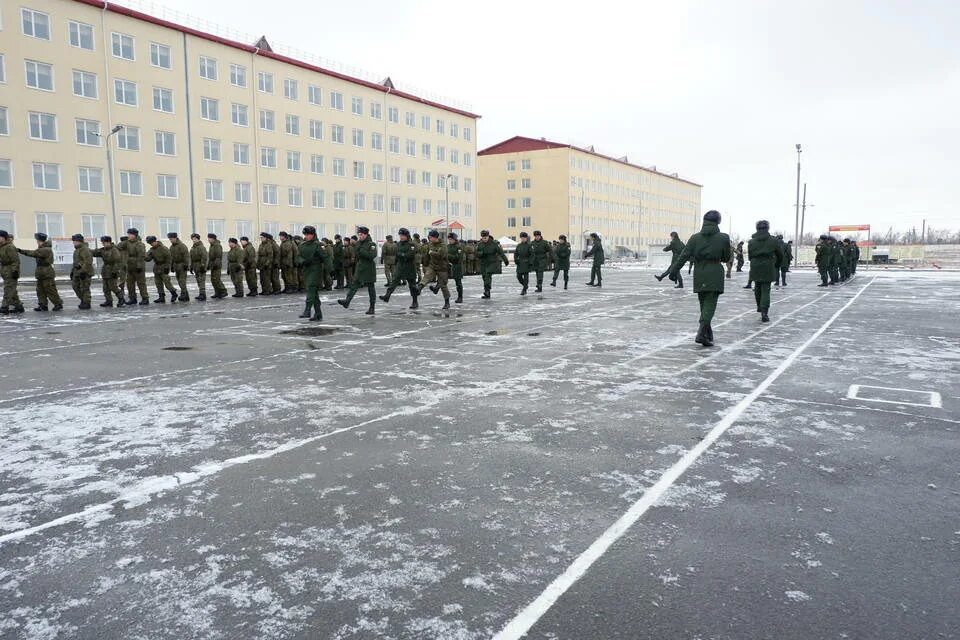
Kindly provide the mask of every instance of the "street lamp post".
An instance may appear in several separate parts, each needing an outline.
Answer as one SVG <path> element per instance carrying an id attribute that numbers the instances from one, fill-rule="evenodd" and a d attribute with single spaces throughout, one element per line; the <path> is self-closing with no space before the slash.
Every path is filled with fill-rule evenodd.
<path id="1" fill-rule="evenodd" d="M 447 174 L 444 182 L 445 186 L 445 211 L 446 227 L 448 234 L 450 225 L 449 222 L 449 183 L 454 174 Z"/>
<path id="2" fill-rule="evenodd" d="M 584 193 L 584 189 L 581 185 L 580 190 L 581 195 L 580 202 L 580 230 L 581 252 L 585 251 L 584 226 L 584 201 L 585 197 Z"/>
<path id="3" fill-rule="evenodd" d="M 801 168 L 800 155 L 802 151 L 800 143 L 796 144 L 797 158 L 797 173 L 796 196 L 795 223 L 795 232 L 794 239 L 798 247 L 800 243 L 799 233 L 800 219 L 800 186 Z"/>
<path id="4" fill-rule="evenodd" d="M 112 156 L 110 145 L 110 137 L 119 132 L 123 129 L 123 125 L 116 125 L 104 138 L 105 142 L 108 168 L 109 190 L 112 218 L 113 234 L 115 241 L 119 236 L 117 221 L 116 202 L 115 196 L 114 175 Z"/>

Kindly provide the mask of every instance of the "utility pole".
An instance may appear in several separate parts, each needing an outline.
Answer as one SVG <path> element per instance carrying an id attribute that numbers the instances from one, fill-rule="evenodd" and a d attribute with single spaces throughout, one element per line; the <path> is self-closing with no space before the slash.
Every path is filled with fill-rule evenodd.
<path id="1" fill-rule="evenodd" d="M 802 151 L 800 143 L 796 144 L 797 158 L 797 176 L 796 199 L 795 222 L 795 243 L 799 246 L 800 241 L 799 237 L 800 219 L 800 188 L 801 166 L 800 155 Z"/>
<path id="2" fill-rule="evenodd" d="M 114 179 L 114 172 L 110 142 L 111 137 L 121 131 L 125 127 L 122 125 L 117 125 L 104 137 L 106 152 L 109 177 L 109 192 L 111 207 L 113 234 L 114 240 L 118 242 L 119 228 L 118 230 L 115 192 Z"/>
<path id="3" fill-rule="evenodd" d="M 921 244 L 926 244 L 926 219 L 922 219 L 922 225 Z"/>
<path id="4" fill-rule="evenodd" d="M 453 174 L 447 174 L 444 181 L 445 187 L 445 205 L 446 227 L 448 233 L 449 231 L 449 225 L 450 227 L 449 218 L 449 183 L 453 176 Z"/>

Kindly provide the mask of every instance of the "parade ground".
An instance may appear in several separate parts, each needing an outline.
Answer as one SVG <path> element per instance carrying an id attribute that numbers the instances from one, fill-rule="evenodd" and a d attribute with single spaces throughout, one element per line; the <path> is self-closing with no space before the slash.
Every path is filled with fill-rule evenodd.
<path id="1" fill-rule="evenodd" d="M 682 291 L 654 280 L 651 270 L 610 267 L 600 289 L 585 286 L 588 270 L 573 270 L 569 291 L 550 287 L 522 298 L 512 272 L 495 279 L 492 301 L 481 300 L 478 278 L 466 278 L 466 302 L 442 315 L 441 298 L 426 294 L 415 312 L 401 291 L 368 318 L 363 291 L 346 311 L 326 292 L 323 323 L 298 320 L 303 298 L 290 295 L 99 310 L 80 312 L 71 293 L 61 314 L 32 313 L 33 293 L 20 283 L 27 314 L 0 320 L 0 638 L 62 639 L 544 639 L 960 639 L 960 273 L 861 271 L 845 285 L 819 289 L 815 272 L 793 272 L 787 288 L 774 289 L 770 324 L 761 324 L 743 272 L 729 281 L 714 322 L 715 348 L 694 345 L 698 310 L 691 277 Z"/>

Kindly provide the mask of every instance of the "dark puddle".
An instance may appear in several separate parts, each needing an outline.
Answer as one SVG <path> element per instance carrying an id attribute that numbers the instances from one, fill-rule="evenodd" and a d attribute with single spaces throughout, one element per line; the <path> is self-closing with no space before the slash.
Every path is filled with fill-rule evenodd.
<path id="1" fill-rule="evenodd" d="M 490 331 L 486 332 L 486 335 L 490 336 L 505 335 L 509 332 L 505 329 L 497 329 Z"/>
<path id="2" fill-rule="evenodd" d="M 165 347 L 161 349 L 163 350 L 176 351 L 182 351 L 193 350 L 194 348 L 195 347 L 177 346 L 168 346 L 170 347 Z"/>
<path id="3" fill-rule="evenodd" d="M 339 329 L 335 328 L 317 327 L 308 327 L 299 328 L 280 331 L 280 334 L 288 335 L 311 336 L 324 336 L 336 333 Z"/>
<path id="4" fill-rule="evenodd" d="M 538 332 L 531 332 L 533 333 L 528 333 L 527 336 L 531 337 L 535 337 L 540 336 L 540 333 Z"/>

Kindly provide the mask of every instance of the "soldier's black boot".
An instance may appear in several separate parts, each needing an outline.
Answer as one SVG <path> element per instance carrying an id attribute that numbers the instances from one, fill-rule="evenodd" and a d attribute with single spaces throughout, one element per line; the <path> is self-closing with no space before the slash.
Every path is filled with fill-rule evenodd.
<path id="1" fill-rule="evenodd" d="M 654 274 L 655 279 L 659 280 L 657 281 L 662 281 L 666 274 L 662 274 L 658 275 Z"/>
<path id="2" fill-rule="evenodd" d="M 442 308 L 446 310 L 450 309 L 450 301 L 449 297 L 445 297 L 444 300 L 444 304 Z"/>
<path id="3" fill-rule="evenodd" d="M 17 303 L 11 312 L 12 313 L 24 313 L 25 309 L 21 303 Z"/>
<path id="4" fill-rule="evenodd" d="M 117 301 L 116 305 L 118 308 L 121 307 L 126 306 L 127 303 L 125 301 L 121 296 Z"/>
<path id="5" fill-rule="evenodd" d="M 568 281 L 566 278 L 564 281 L 564 290 L 567 290 L 568 288 Z"/>
<path id="6" fill-rule="evenodd" d="M 714 343 L 714 338 L 712 329 L 712 325 L 709 321 L 706 325 L 705 332 L 706 343 L 704 346 L 712 347 Z"/>
<path id="7" fill-rule="evenodd" d="M 314 310 L 314 316 L 310 317 L 310 321 L 319 321 L 323 319 L 321 309 L 319 304 L 316 304 Z"/>
<path id="8" fill-rule="evenodd" d="M 165 296 L 162 295 L 157 298 L 157 299 L 152 302 L 156 303 L 166 303 L 166 299 Z"/>
<path id="9" fill-rule="evenodd" d="M 63 307 L 62 303 L 59 303 L 55 305 L 54 306 L 52 310 L 53 311 L 60 311 L 64 308 Z"/>
<path id="10" fill-rule="evenodd" d="M 180 302 L 186 302 L 190 300 L 190 298 L 188 294 L 185 289 L 180 292 L 178 300 L 179 299 Z"/>
<path id="11" fill-rule="evenodd" d="M 127 298 L 126 303 L 126 304 L 131 305 L 137 304 L 137 301 L 136 296 L 131 296 Z"/>
<path id="12" fill-rule="evenodd" d="M 91 307 L 90 303 L 82 303 L 78 305 L 78 309 L 83 310 L 87 310 L 91 309 Z"/>
<path id="13" fill-rule="evenodd" d="M 111 301 L 105 301 L 98 306 L 103 307 L 113 307 L 113 302 Z"/>
<path id="14" fill-rule="evenodd" d="M 247 294 L 248 297 L 256 297 L 258 294 L 257 290 L 255 289 L 251 289 Z"/>
<path id="15" fill-rule="evenodd" d="M 10 307 L 6 305 L 2 305 L 4 306 L 0 306 L 0 314 L 6 315 L 10 313 Z"/>
<path id="16" fill-rule="evenodd" d="M 413 294 L 412 298 L 412 302 L 409 308 L 410 309 L 414 310 L 419 308 L 418 300 L 418 296 Z"/>
<path id="17" fill-rule="evenodd" d="M 368 309 L 365 313 L 365 315 L 375 315 L 375 308 L 374 304 L 371 303 Z"/>
<path id="18" fill-rule="evenodd" d="M 462 284 L 461 286 L 457 286 L 457 297 L 455 301 L 455 303 L 461 304 L 463 301 L 463 289 Z"/>
<path id="19" fill-rule="evenodd" d="M 769 322 L 770 320 L 769 316 L 768 315 L 768 309 L 762 309 L 761 312 L 761 322 Z"/>
<path id="20" fill-rule="evenodd" d="M 312 303 L 308 302 L 305 304 L 305 308 L 303 312 L 299 316 L 299 318 L 311 318 L 311 311 Z"/>
<path id="21" fill-rule="evenodd" d="M 145 299 L 142 299 L 138 304 L 138 305 L 143 306 L 149 305 L 150 304 L 149 300 Z"/>
<path id="22" fill-rule="evenodd" d="M 42 304 L 38 304 L 38 306 L 33 309 L 36 312 L 44 312 L 48 311 L 48 309 L 47 305 Z"/>
<path id="23" fill-rule="evenodd" d="M 436 285 L 431 285 L 429 288 L 431 292 L 435 295 L 438 294 L 439 290 L 440 290 L 439 285 L 434 284 Z"/>
<path id="24" fill-rule="evenodd" d="M 389 302 L 391 296 L 395 288 L 389 287 L 386 290 L 385 294 L 379 296 L 380 300 L 384 302 Z"/>
<path id="25" fill-rule="evenodd" d="M 205 294 L 204 293 L 200 293 L 196 298 L 197 301 L 206 301 L 207 298 Z"/>
<path id="26" fill-rule="evenodd" d="M 695 337 L 695 342 L 705 346 L 706 338 L 705 332 L 706 330 L 706 323 L 701 322 L 697 333 Z"/>
<path id="27" fill-rule="evenodd" d="M 489 288 L 485 288 L 483 293 L 481 297 L 483 298 L 481 299 L 490 299 L 491 297 L 491 291 Z"/>
<path id="28" fill-rule="evenodd" d="M 550 284 L 550 286 L 555 287 L 556 287 L 556 279 L 553 279 Z"/>

